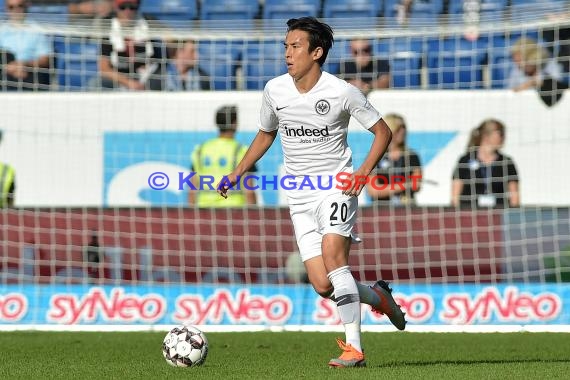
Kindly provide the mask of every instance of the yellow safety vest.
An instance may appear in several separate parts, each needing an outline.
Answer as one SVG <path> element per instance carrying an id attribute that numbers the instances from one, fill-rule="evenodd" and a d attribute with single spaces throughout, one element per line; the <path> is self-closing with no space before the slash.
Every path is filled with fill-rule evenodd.
<path id="1" fill-rule="evenodd" d="M 9 193 L 15 178 L 15 172 L 13 168 L 8 164 L 0 163 L 0 208 L 7 207 Z"/>
<path id="2" fill-rule="evenodd" d="M 221 179 L 232 171 L 243 157 L 247 151 L 247 147 L 241 144 L 234 139 L 218 137 L 207 141 L 203 144 L 196 147 L 192 154 L 191 159 L 193 170 L 197 173 L 196 176 L 199 180 L 195 186 L 198 190 L 196 206 L 205 208 L 216 207 L 229 207 L 242 206 L 246 204 L 246 198 L 242 187 L 238 190 L 230 190 L 226 199 L 220 196 L 215 189 Z M 215 190 L 209 190 L 210 185 Z"/>

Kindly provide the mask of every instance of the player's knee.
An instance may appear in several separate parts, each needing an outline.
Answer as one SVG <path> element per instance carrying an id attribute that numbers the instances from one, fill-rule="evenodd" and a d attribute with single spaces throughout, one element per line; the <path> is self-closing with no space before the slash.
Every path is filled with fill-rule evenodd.
<path id="1" fill-rule="evenodd" d="M 334 290 L 332 286 L 328 288 L 323 288 L 319 289 L 315 288 L 316 291 L 321 297 L 326 298 L 331 298 L 331 297 L 333 294 Z"/>

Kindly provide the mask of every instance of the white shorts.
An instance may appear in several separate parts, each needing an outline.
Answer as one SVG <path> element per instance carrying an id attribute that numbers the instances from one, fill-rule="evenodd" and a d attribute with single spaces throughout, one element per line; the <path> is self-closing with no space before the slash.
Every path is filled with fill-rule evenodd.
<path id="1" fill-rule="evenodd" d="M 297 242 L 300 252 L 301 258 L 303 262 L 311 258 L 321 255 L 322 237 L 328 233 L 335 233 L 347 237 L 351 237 L 355 243 L 362 241 L 353 235 L 353 228 L 356 220 L 358 205 L 358 198 L 346 196 L 341 193 L 335 193 L 313 202 L 302 204 L 290 205 L 290 214 L 294 227 Z"/>

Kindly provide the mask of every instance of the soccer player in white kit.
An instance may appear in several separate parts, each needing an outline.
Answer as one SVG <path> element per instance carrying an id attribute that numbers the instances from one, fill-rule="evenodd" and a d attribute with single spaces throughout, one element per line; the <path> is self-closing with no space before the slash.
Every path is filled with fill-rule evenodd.
<path id="1" fill-rule="evenodd" d="M 406 323 L 404 315 L 394 300 L 387 283 L 380 280 L 371 287 L 355 281 L 348 265 L 349 250 L 354 237 L 352 233 L 358 206 L 358 196 L 365 185 L 356 178 L 364 178 L 370 174 L 384 153 L 391 139 L 390 130 L 377 111 L 357 88 L 321 69 L 333 44 L 333 31 L 329 26 L 311 17 L 287 20 L 288 28 L 284 45 L 288 73 L 270 80 L 265 86 L 259 121 L 259 131 L 242 160 L 218 187 L 219 193 L 226 198 L 229 188 L 262 157 L 271 145 L 279 131 L 284 155 L 284 162 L 287 175 L 295 177 L 297 185 L 286 193 L 297 242 L 309 279 L 315 291 L 323 297 L 332 299 L 336 303 L 339 316 L 345 328 L 346 342 L 336 340 L 343 352 L 340 357 L 331 359 L 329 365 L 333 367 L 361 367 L 366 365 L 360 338 L 361 302 L 372 306 L 373 311 L 385 314 L 398 329 L 403 330 Z M 369 152 L 360 168 L 353 170 L 351 150 L 347 144 L 348 123 L 352 115 L 375 136 Z M 326 186 L 339 173 L 351 173 L 350 184 Z"/>

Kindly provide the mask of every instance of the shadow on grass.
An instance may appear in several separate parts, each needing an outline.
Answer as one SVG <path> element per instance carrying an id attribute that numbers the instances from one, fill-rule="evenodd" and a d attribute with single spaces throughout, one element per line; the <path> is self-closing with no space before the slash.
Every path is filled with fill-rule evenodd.
<path id="1" fill-rule="evenodd" d="M 406 366 L 416 366 L 420 367 L 424 366 L 447 365 L 466 365 L 489 364 L 513 364 L 536 363 L 566 363 L 570 364 L 570 359 L 541 359 L 538 358 L 534 359 L 515 359 L 503 360 L 499 359 L 495 360 L 441 360 L 419 361 L 400 361 L 380 364 L 373 367 L 384 368 Z"/>

